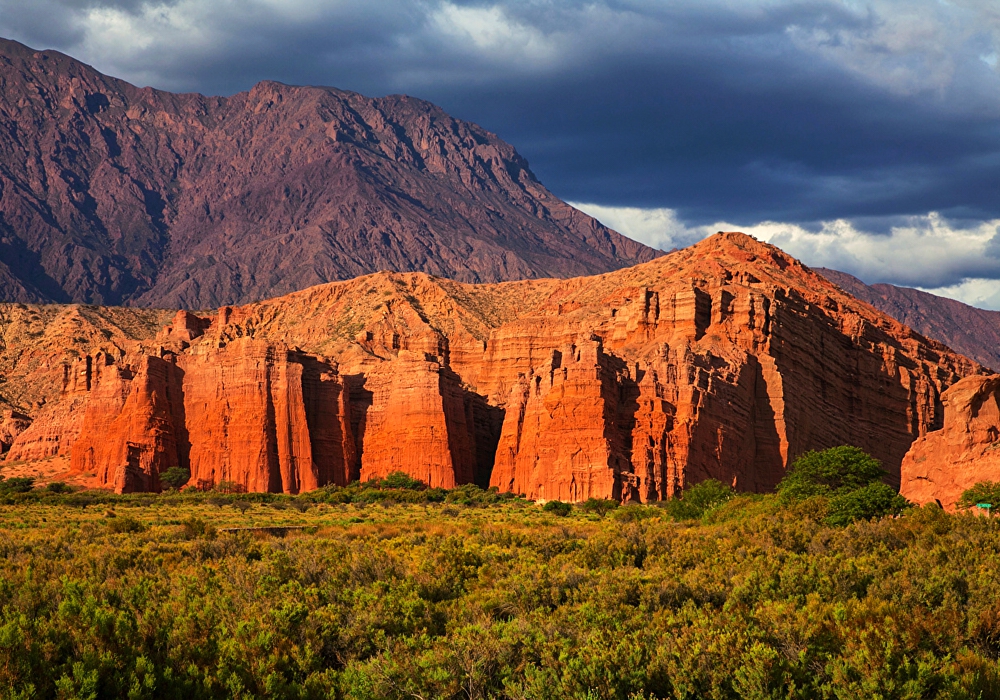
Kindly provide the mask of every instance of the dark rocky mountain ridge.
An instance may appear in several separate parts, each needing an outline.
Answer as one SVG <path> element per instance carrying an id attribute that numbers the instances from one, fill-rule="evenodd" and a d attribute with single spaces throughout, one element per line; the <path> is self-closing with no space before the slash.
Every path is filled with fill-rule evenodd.
<path id="1" fill-rule="evenodd" d="M 39 52 L 12 41 L 0 40 L 0 299 L 197 308 L 252 301 L 380 270 L 421 271 L 471 283 L 595 274 L 648 261 L 660 253 L 620 235 L 556 198 L 538 181 L 516 149 L 480 127 L 453 118 L 431 103 L 405 96 L 370 98 L 342 90 L 264 82 L 231 97 L 175 94 L 129 85 L 55 51 Z"/>

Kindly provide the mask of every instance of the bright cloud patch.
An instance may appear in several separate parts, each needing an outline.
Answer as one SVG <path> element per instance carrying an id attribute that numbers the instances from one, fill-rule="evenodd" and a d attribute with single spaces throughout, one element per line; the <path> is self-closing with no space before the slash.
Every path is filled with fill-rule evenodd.
<path id="1" fill-rule="evenodd" d="M 431 24 L 443 37 L 464 45 L 470 50 L 492 60 L 531 65 L 540 62 L 547 63 L 557 58 L 557 46 L 537 28 L 511 19 L 501 6 L 483 7 L 464 7 L 446 2 L 432 16 Z"/>
<path id="2" fill-rule="evenodd" d="M 832 268 L 852 274 L 869 283 L 882 282 L 918 288 L 985 308 L 1000 309 L 1000 219 L 961 226 L 953 224 L 936 213 L 910 217 L 904 222 L 890 227 L 888 233 L 875 233 L 860 229 L 847 219 L 824 222 L 814 228 L 779 222 L 764 222 L 750 225 L 726 222 L 690 227 L 685 226 L 671 209 L 620 208 L 578 203 L 574 205 L 621 233 L 652 246 L 666 250 L 691 244 L 717 231 L 741 231 L 778 246 L 811 266 Z"/>

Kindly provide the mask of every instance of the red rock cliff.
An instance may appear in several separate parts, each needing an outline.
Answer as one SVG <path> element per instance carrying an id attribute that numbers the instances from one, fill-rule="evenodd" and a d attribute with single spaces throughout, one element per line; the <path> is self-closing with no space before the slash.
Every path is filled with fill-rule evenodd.
<path id="1" fill-rule="evenodd" d="M 120 492 L 160 491 L 159 474 L 168 468 L 182 464 L 182 447 L 177 444 L 184 436 L 181 374 L 172 355 L 167 359 L 141 354 L 116 361 L 108 355 L 101 353 L 92 359 L 93 373 L 92 384 L 79 436 L 71 447 L 71 469 L 83 473 L 96 473 L 99 482 Z"/>
<path id="2" fill-rule="evenodd" d="M 903 461 L 901 469 L 901 494 L 919 504 L 936 501 L 949 510 L 953 510 L 963 491 L 982 481 L 1000 481 L 1000 375 L 967 377 L 943 393 L 944 424 L 942 429 L 928 434 L 915 441 Z"/>
<path id="3" fill-rule="evenodd" d="M 180 364 L 184 372 L 184 409 L 190 447 L 191 484 L 208 487 L 223 481 L 236 483 L 248 491 L 304 492 L 329 484 L 347 484 L 354 455 L 346 393 L 336 370 L 322 359 L 291 351 L 287 347 L 244 338 L 225 345 L 182 356 Z"/>
<path id="4" fill-rule="evenodd" d="M 183 401 L 183 426 L 176 424 L 179 462 L 191 465 L 193 485 L 233 481 L 248 489 L 295 492 L 401 470 L 437 486 L 475 482 L 539 498 L 653 500 L 669 497 L 685 484 L 713 477 L 747 490 L 772 489 L 792 459 L 807 450 L 852 443 L 880 458 L 897 481 L 903 457 L 914 441 L 943 424 L 941 393 L 964 377 L 982 373 L 981 367 L 858 301 L 779 250 L 741 234 L 718 234 L 695 246 L 639 266 L 595 277 L 471 286 L 420 274 L 383 273 L 318 287 L 257 304 L 222 308 L 211 323 L 182 314 L 146 344 L 148 356 L 175 355 Z M 139 373 L 112 391 L 84 365 L 66 375 L 65 399 L 125 406 L 132 395 L 157 396 L 154 390 L 136 391 Z M 134 419 L 105 424 L 95 418 L 83 427 L 136 444 Z M 54 430 L 43 411 L 15 442 Z M 64 399 L 44 409 L 77 420 Z M 150 404 L 139 416 L 162 414 Z"/>

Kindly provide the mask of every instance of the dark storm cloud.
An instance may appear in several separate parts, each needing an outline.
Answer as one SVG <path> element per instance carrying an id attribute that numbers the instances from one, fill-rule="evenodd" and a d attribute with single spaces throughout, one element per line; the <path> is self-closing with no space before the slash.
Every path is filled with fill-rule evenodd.
<path id="1" fill-rule="evenodd" d="M 614 207 L 669 208 L 687 232 L 718 221 L 798 223 L 799 238 L 822 230 L 821 220 L 850 219 L 870 237 L 891 240 L 894 221 L 935 211 L 952 221 L 1000 219 L 1000 76 L 997 69 L 1000 11 L 993 0 L 799 0 L 700 0 L 661 2 L 635 0 L 504 2 L 265 0 L 174 0 L 170 2 L 75 0 L 0 0 L 0 33 L 37 47 L 59 48 L 121 78 L 166 89 L 231 94 L 264 79 L 335 86 L 375 95 L 402 91 L 434 101 L 456 116 L 476 121 L 519 147 L 543 182 L 564 199 Z M 1000 277 L 995 256 L 960 256 L 934 284 L 954 284 L 967 277 Z M 913 270 L 889 270 L 880 277 L 913 283 Z M 932 247 L 941 244 L 932 236 L 916 239 Z"/>

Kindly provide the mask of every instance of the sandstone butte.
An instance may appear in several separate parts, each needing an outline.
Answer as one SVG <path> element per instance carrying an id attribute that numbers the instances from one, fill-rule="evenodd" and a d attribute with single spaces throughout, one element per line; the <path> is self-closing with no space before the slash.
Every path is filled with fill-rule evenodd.
<path id="1" fill-rule="evenodd" d="M 1000 481 L 1000 375 L 974 375 L 961 380 L 943 393 L 942 398 L 944 410 L 944 424 L 942 429 L 928 434 L 916 440 L 901 465 L 901 491 L 908 499 L 921 504 L 936 501 L 948 510 L 953 510 L 965 490 L 982 481 Z"/>
<path id="2" fill-rule="evenodd" d="M 438 487 L 474 482 L 538 499 L 651 501 L 668 497 L 686 484 L 712 477 L 752 492 L 771 489 L 798 453 L 843 444 L 857 445 L 881 459 L 896 484 L 911 443 L 947 433 L 941 394 L 980 381 L 981 366 L 860 302 L 783 252 L 740 233 L 719 233 L 690 248 L 629 268 L 597 276 L 471 285 L 418 273 L 380 273 L 315 287 L 264 302 L 203 314 L 96 308 L 5 305 L 3 369 L 3 395 L 12 410 L 0 434 L 12 436 L 7 462 L 69 455 L 72 473 L 118 491 L 158 490 L 160 473 L 174 464 L 191 468 L 191 486 L 204 487 L 230 481 L 250 491 L 296 492 L 403 471 Z M 70 337 L 79 339 L 69 353 L 57 348 Z"/>

